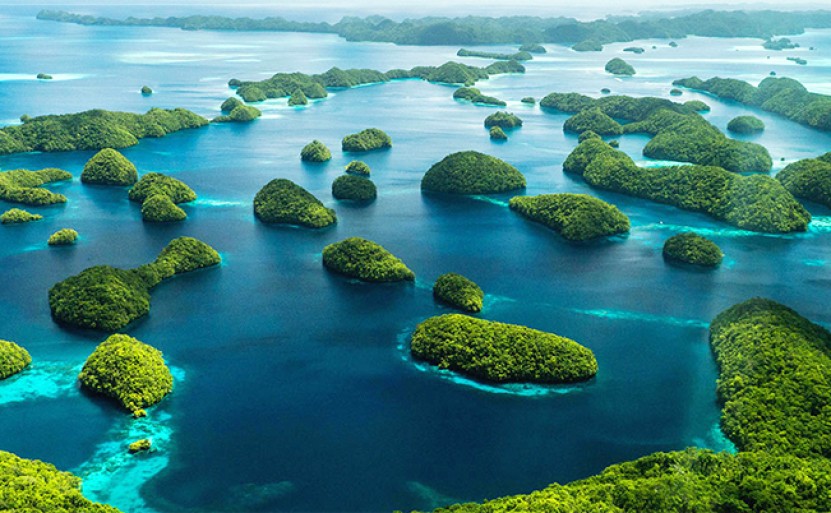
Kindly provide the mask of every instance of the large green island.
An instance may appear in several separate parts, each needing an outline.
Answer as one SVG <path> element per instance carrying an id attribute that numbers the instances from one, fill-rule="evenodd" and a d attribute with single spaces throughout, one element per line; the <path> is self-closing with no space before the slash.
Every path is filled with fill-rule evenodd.
<path id="1" fill-rule="evenodd" d="M 560 193 L 535 196 L 518 196 L 511 199 L 509 203 L 510 208 L 530 219 L 548 227 L 560 234 L 563 238 L 573 241 L 584 241 L 629 232 L 630 222 L 627 216 L 616 207 L 599 199 L 583 194 Z"/>
<path id="2" fill-rule="evenodd" d="M 451 154 L 432 166 L 425 174 L 421 182 L 422 191 L 465 195 L 490 194 L 524 189 L 526 185 L 525 177 L 513 166 L 497 158 L 474 151 L 465 151 Z"/>
<path id="3" fill-rule="evenodd" d="M 191 237 L 180 237 L 170 242 L 161 252 L 154 262 L 127 270 L 104 265 L 91 267 L 54 285 L 49 291 L 49 304 L 53 319 L 58 323 L 72 327 L 93 329 L 108 332 L 117 331 L 150 312 L 150 289 L 172 276 L 219 264 L 221 259 L 218 253 L 205 243 Z"/>
<path id="4" fill-rule="evenodd" d="M 414 281 L 415 275 L 403 262 L 377 243 L 358 237 L 352 237 L 325 247 L 322 252 L 323 264 L 329 270 L 367 282 L 381 282 Z"/>
<path id="5" fill-rule="evenodd" d="M 31 357 L 27 351 L 16 343 L 4 340 L 0 340 L 0 380 L 3 380 L 11 376 L 20 372 L 31 363 Z"/>
<path id="6" fill-rule="evenodd" d="M 812 159 L 804 159 L 790 164 L 776 175 L 776 179 L 780 181 L 784 187 L 796 197 L 819 203 L 831 208 L 831 152 Z"/>
<path id="7" fill-rule="evenodd" d="M 588 380 L 597 373 L 597 362 L 592 351 L 567 338 L 521 326 L 478 319 L 460 314 L 447 314 L 428 319 L 417 326 L 411 340 L 411 351 L 414 358 L 487 382 L 502 383 L 571 383 Z"/>
<path id="8" fill-rule="evenodd" d="M 0 199 L 9 202 L 19 203 L 27 205 L 48 205 L 66 202 L 66 196 L 41 188 L 41 186 L 53 182 L 71 180 L 73 176 L 66 171 L 54 168 L 48 168 L 37 171 L 33 171 L 21 169 L 0 172 Z"/>
<path id="9" fill-rule="evenodd" d="M 295 183 L 287 179 L 275 179 L 264 186 L 256 195 L 254 199 L 254 212 L 257 218 L 266 223 L 298 225 L 313 228 L 320 228 L 328 226 L 336 222 L 337 218 L 334 210 L 326 208 L 316 197 Z"/>

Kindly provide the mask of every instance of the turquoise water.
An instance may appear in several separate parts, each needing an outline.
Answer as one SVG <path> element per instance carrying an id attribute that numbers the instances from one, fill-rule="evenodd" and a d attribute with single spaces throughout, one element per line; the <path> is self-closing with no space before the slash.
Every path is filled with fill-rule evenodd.
<path id="1" fill-rule="evenodd" d="M 171 226 L 146 225 L 124 189 L 83 186 L 77 179 L 54 187 L 70 199 L 66 205 L 34 209 L 46 219 L 26 226 L 0 227 L 0 337 L 25 345 L 36 361 L 28 371 L 0 384 L 0 449 L 52 462 L 85 478 L 85 494 L 129 511 L 373 511 L 408 510 L 517 493 L 588 476 L 615 462 L 692 445 L 732 451 L 717 427 L 716 371 L 707 342 L 707 323 L 724 308 L 758 294 L 776 299 L 827 325 L 831 210 L 808 204 L 816 219 L 807 233 L 782 236 L 755 235 L 692 213 L 590 188 L 560 170 L 577 139 L 562 132 L 564 116 L 520 104 L 519 98 L 571 91 L 595 95 L 605 86 L 616 93 L 667 96 L 675 77 L 723 75 L 758 82 L 771 71 L 801 80 L 812 90 L 830 93 L 831 31 L 817 31 L 793 38 L 805 48 L 808 67 L 787 62 L 785 53 L 765 52 L 755 40 L 688 38 L 674 51 L 663 41 L 636 42 L 648 50 L 640 56 L 621 52 L 627 44 L 610 45 L 600 54 L 578 54 L 558 46 L 527 64 L 527 74 L 503 76 L 477 84 L 483 93 L 503 98 L 526 123 L 504 144 L 492 144 L 481 122 L 492 109 L 453 101 L 452 88 L 410 80 L 340 91 L 303 109 L 288 108 L 282 99 L 263 104 L 264 118 L 246 125 L 217 125 L 143 142 L 124 151 L 141 172 L 162 171 L 188 182 L 201 199 L 184 207 L 190 219 Z M 93 108 L 134 111 L 181 106 L 212 118 L 229 95 L 228 78 L 257 79 L 279 71 L 323 72 L 330 67 L 407 68 L 455 59 L 456 46 L 427 48 L 345 42 L 330 35 L 186 32 L 172 29 L 85 27 L 34 21 L 35 9 L 0 10 L 0 121 L 11 124 L 21 115 L 72 112 Z M 154 290 L 152 313 L 124 331 L 161 349 L 177 372 L 174 393 L 139 421 L 78 389 L 73 376 L 103 335 L 61 329 L 50 320 L 46 293 L 53 283 L 97 263 L 133 267 L 152 260 L 167 242 L 180 235 L 197 236 L 223 253 L 223 266 L 171 279 Z M 490 387 L 415 364 L 407 355 L 406 339 L 420 320 L 450 311 L 434 303 L 429 284 L 449 270 L 466 274 L 488 293 L 482 318 L 527 325 L 573 338 L 595 351 L 601 370 L 591 382 L 569 387 Z M 582 191 L 614 203 L 633 220 L 630 235 L 585 245 L 570 244 L 543 227 L 518 217 L 507 208 L 508 195 L 456 200 L 421 196 L 418 181 L 431 164 L 462 148 L 483 151 L 507 160 L 526 174 L 529 194 Z M 373 238 L 403 259 L 419 278 L 416 284 L 367 285 L 325 273 L 319 257 L 323 246 L 350 236 Z M 319 231 L 266 226 L 254 220 L 250 201 L 261 186 L 276 177 L 292 178 L 338 211 L 338 225 Z M 723 129 L 732 117 L 750 112 L 765 120 L 767 131 L 751 139 L 768 146 L 778 166 L 831 149 L 831 137 L 766 113 L 687 91 L 680 100 L 702 99 L 713 107 L 707 118 Z M 331 198 L 330 183 L 353 157 L 338 151 L 342 136 L 374 125 L 391 134 L 393 149 L 364 156 L 379 190 L 378 200 L 365 208 L 341 204 Z M 691 229 L 712 238 L 726 251 L 725 263 L 716 271 L 698 271 L 665 264 L 660 245 L 672 234 Z M 77 176 L 92 152 L 0 156 L 0 169 L 62 167 Z M 334 149 L 332 162 L 304 166 L 297 157 L 302 146 L 316 137 Z M 602 72 L 603 63 L 617 54 L 634 64 L 639 74 L 622 81 Z M 76 248 L 47 248 L 48 235 L 66 226 L 82 234 Z M 154 453 L 129 457 L 125 444 L 145 436 L 154 439 Z M 623 136 L 620 147 L 641 163 L 645 136 Z M 33 80 L 40 71 L 57 77 L 51 82 Z M 138 93 L 144 83 L 155 89 L 149 98 Z M 481 66 L 488 61 L 460 59 Z"/>

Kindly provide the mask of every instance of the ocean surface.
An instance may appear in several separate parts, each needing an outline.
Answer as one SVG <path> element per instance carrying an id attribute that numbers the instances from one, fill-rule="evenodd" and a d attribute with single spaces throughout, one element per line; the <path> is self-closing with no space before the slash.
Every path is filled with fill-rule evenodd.
<path id="1" fill-rule="evenodd" d="M 0 337 L 26 346 L 35 361 L 27 371 L 0 383 L 0 449 L 49 462 L 83 476 L 85 496 L 136 513 L 179 511 L 406 511 L 520 493 L 589 476 L 614 463 L 690 446 L 733 450 L 720 431 L 715 389 L 717 373 L 707 342 L 708 322 L 723 309 L 754 296 L 768 296 L 827 326 L 831 325 L 831 210 L 808 203 L 814 220 L 806 234 L 765 235 L 742 231 L 699 214 L 593 189 L 562 172 L 561 165 L 577 141 L 561 129 L 566 117 L 519 103 L 521 97 L 571 91 L 597 96 L 605 86 L 614 93 L 668 97 L 675 78 L 727 76 L 757 83 L 771 72 L 801 80 L 811 91 L 831 94 L 831 30 L 791 37 L 803 47 L 791 52 L 766 52 L 760 40 L 686 38 L 673 50 L 666 40 L 638 41 L 642 55 L 621 52 L 632 43 L 607 45 L 602 53 L 577 53 L 557 45 L 528 63 L 525 75 L 499 76 L 477 84 L 483 93 L 504 99 L 525 122 L 504 144 L 491 143 L 482 121 L 493 109 L 452 100 L 453 87 L 411 80 L 337 91 L 305 108 L 288 108 L 285 99 L 265 101 L 262 118 L 248 124 L 219 124 L 143 142 L 122 152 L 143 172 L 163 172 L 187 182 L 199 195 L 182 224 L 146 225 L 124 188 L 85 186 L 77 179 L 92 151 L 0 156 L 0 169 L 61 167 L 76 177 L 50 188 L 69 197 L 65 205 L 29 209 L 45 217 L 29 225 L 0 227 Z M 0 7 L 0 124 L 15 124 L 21 114 L 71 113 L 93 108 L 141 112 L 153 107 L 185 107 L 212 119 L 232 91 L 226 85 L 229 78 L 260 79 L 282 71 L 322 72 L 333 66 L 387 70 L 456 60 L 484 67 L 490 60 L 454 57 L 458 47 L 409 47 L 375 43 L 348 43 L 333 35 L 193 32 L 162 28 L 87 27 L 34 20 L 35 9 Z M 223 265 L 172 279 L 152 290 L 152 312 L 123 331 L 162 350 L 175 375 L 175 391 L 139 422 L 108 402 L 79 391 L 75 376 L 104 334 L 59 328 L 50 318 L 46 293 L 53 284 L 94 264 L 132 267 L 151 261 L 172 238 L 185 235 L 201 239 L 222 253 Z M 599 363 L 598 377 L 581 385 L 556 387 L 486 386 L 414 363 L 408 355 L 409 335 L 420 320 L 451 311 L 435 303 L 430 290 L 435 277 L 452 270 L 475 280 L 487 294 L 481 318 L 519 324 L 567 336 L 594 350 Z M 617 205 L 633 222 L 629 236 L 576 245 L 508 210 L 509 195 L 453 199 L 421 195 L 419 181 L 431 164 L 459 150 L 479 150 L 510 162 L 527 176 L 528 193 L 587 192 Z M 705 117 L 722 130 L 733 116 L 753 113 L 768 125 L 764 134 L 747 137 L 768 147 L 779 171 L 786 163 L 831 151 L 831 135 L 731 102 L 687 91 L 679 100 L 701 99 L 713 107 Z M 321 265 L 322 247 L 353 235 L 373 239 L 404 260 L 417 276 L 415 284 L 363 284 L 328 273 Z M 296 181 L 338 212 L 339 223 L 323 231 L 269 226 L 254 220 L 252 198 L 262 186 L 278 176 Z M 666 264 L 660 247 L 670 235 L 692 229 L 719 243 L 727 256 L 718 270 L 700 271 Z M 369 163 L 380 197 L 368 206 L 357 207 L 332 199 L 330 184 L 355 157 Z M 394 139 L 391 150 L 357 156 L 340 152 L 340 138 L 368 127 L 380 127 Z M 335 158 L 321 166 L 300 163 L 299 150 L 314 138 L 328 144 Z M 615 55 L 627 59 L 639 73 L 623 80 L 604 73 L 603 64 Z M 48 248 L 46 238 L 64 226 L 78 230 L 81 239 L 75 247 Z M 622 136 L 620 147 L 644 165 L 655 165 L 640 155 L 646 136 Z M 154 452 L 128 456 L 127 443 L 152 437 Z M 785 60 L 790 54 L 808 59 L 806 67 Z M 138 92 L 144 84 L 156 92 L 147 98 Z M 51 81 L 34 80 L 40 72 L 55 76 Z M 513 47 L 494 46 L 482 50 L 512 51 Z"/>

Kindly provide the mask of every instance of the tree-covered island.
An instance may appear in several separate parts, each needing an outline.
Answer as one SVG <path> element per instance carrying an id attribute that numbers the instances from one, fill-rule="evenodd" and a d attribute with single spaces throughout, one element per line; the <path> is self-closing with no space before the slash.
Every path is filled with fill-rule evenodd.
<path id="1" fill-rule="evenodd" d="M 474 313 L 481 312 L 483 305 L 484 293 L 480 287 L 473 281 L 459 274 L 453 273 L 445 273 L 437 278 L 433 286 L 433 294 L 434 298 L 442 303 L 466 312 Z"/>
<path id="2" fill-rule="evenodd" d="M 597 362 L 591 350 L 567 338 L 522 326 L 483 320 L 460 314 L 446 314 L 425 320 L 416 327 L 411 339 L 411 352 L 414 358 L 428 362 L 442 369 L 452 370 L 485 382 L 504 383 L 540 383 L 551 384 L 580 382 L 592 378 L 597 372 Z"/>
<path id="3" fill-rule="evenodd" d="M 765 128 L 764 122 L 760 119 L 751 115 L 745 115 L 743 116 L 739 116 L 731 119 L 727 126 L 727 129 L 732 132 L 743 134 L 750 134 L 763 132 Z"/>
<path id="4" fill-rule="evenodd" d="M 486 128 L 499 127 L 504 130 L 517 128 L 522 126 L 523 122 L 519 117 L 512 113 L 501 111 L 499 111 L 487 116 L 484 121 L 484 125 Z"/>
<path id="5" fill-rule="evenodd" d="M 470 101 L 471 102 L 486 105 L 501 106 L 505 106 L 506 102 L 491 96 L 483 95 L 479 89 L 471 87 L 461 87 L 454 92 L 453 97 L 455 99 Z"/>
<path id="6" fill-rule="evenodd" d="M 126 186 L 135 184 L 138 179 L 138 174 L 135 165 L 115 149 L 105 147 L 88 160 L 84 167 L 81 177 L 81 181 L 86 184 Z"/>
<path id="7" fill-rule="evenodd" d="M 78 234 L 76 230 L 68 228 L 64 228 L 53 233 L 48 239 L 47 244 L 50 246 L 56 246 L 73 245 L 77 242 Z"/>
<path id="8" fill-rule="evenodd" d="M 617 207 L 601 200 L 584 194 L 560 193 L 562 194 L 547 194 L 536 196 L 518 196 L 511 199 L 509 205 L 511 209 L 534 221 L 549 227 L 568 240 L 575 241 L 584 241 L 628 232 L 630 228 L 630 220 Z"/>
<path id="9" fill-rule="evenodd" d="M 784 187 L 796 197 L 801 198 L 831 207 L 831 151 L 816 158 L 810 159 L 804 159 L 790 164 L 776 175 L 776 179 L 780 181 Z"/>
<path id="10" fill-rule="evenodd" d="M 43 219 L 43 216 L 39 214 L 34 214 L 22 209 L 13 208 L 4 212 L 0 217 L 0 223 L 5 224 L 21 224 L 36 221 Z"/>
<path id="11" fill-rule="evenodd" d="M 364 152 L 381 149 L 386 149 L 392 147 L 392 141 L 388 134 L 377 128 L 369 128 L 356 133 L 345 136 L 342 140 L 342 151 L 347 152 Z"/>
<path id="12" fill-rule="evenodd" d="M 4 340 L 0 340 L 0 381 L 5 379 L 20 372 L 31 363 L 31 357 L 27 351 L 16 343 Z"/>
<path id="13" fill-rule="evenodd" d="M 605 66 L 605 71 L 612 74 L 622 76 L 631 76 L 636 74 L 635 68 L 624 60 L 616 57 L 608 61 Z"/>
<path id="14" fill-rule="evenodd" d="M 372 241 L 358 237 L 352 237 L 325 247 L 322 253 L 324 266 L 334 272 L 368 282 L 383 282 L 414 281 L 415 275 L 402 261 L 380 245 Z"/>
<path id="15" fill-rule="evenodd" d="M 463 49 L 458 50 L 456 55 L 460 57 L 476 57 L 495 60 L 504 60 L 527 61 L 534 59 L 530 52 L 522 50 L 511 54 L 504 53 L 470 50 L 462 48 Z"/>
<path id="16" fill-rule="evenodd" d="M 120 330 L 131 322 L 150 312 L 150 290 L 164 280 L 175 275 L 219 264 L 221 259 L 218 253 L 205 243 L 191 237 L 180 237 L 170 242 L 161 252 L 154 262 L 126 270 L 104 265 L 91 267 L 54 285 L 49 291 L 49 303 L 53 319 L 58 323 L 73 327 L 94 329 L 107 332 Z"/>
<path id="17" fill-rule="evenodd" d="M 677 262 L 705 267 L 716 267 L 721 263 L 724 255 L 722 251 L 715 243 L 708 239 L 693 232 L 683 232 L 669 238 L 664 244 L 662 252 L 665 259 Z"/>
<path id="18" fill-rule="evenodd" d="M 254 199 L 254 212 L 257 218 L 266 223 L 298 225 L 313 228 L 320 228 L 328 226 L 336 222 L 337 218 L 334 210 L 326 208 L 316 197 L 297 184 L 287 179 L 275 179 L 264 186 L 256 195 Z"/>
<path id="19" fill-rule="evenodd" d="M 524 189 L 526 185 L 525 177 L 513 166 L 497 158 L 474 151 L 464 151 L 451 154 L 432 166 L 425 174 L 421 182 L 422 191 L 467 195 L 484 194 L 490 194 Z"/>
<path id="20" fill-rule="evenodd" d="M 339 200 L 343 200 L 361 202 L 369 202 L 373 200 L 377 197 L 377 189 L 374 183 L 367 177 L 346 174 L 340 176 L 333 181 L 332 186 L 332 193 L 333 197 Z"/>
<path id="21" fill-rule="evenodd" d="M 318 140 L 314 140 L 308 144 L 300 151 L 301 161 L 313 163 L 320 163 L 328 161 L 332 158 L 331 152 L 325 144 Z"/>
<path id="22" fill-rule="evenodd" d="M 66 203 L 66 196 L 41 188 L 41 186 L 53 182 L 71 180 L 73 176 L 66 171 L 54 168 L 48 168 L 37 171 L 33 171 L 21 169 L 0 172 L 0 200 L 34 206 Z"/>

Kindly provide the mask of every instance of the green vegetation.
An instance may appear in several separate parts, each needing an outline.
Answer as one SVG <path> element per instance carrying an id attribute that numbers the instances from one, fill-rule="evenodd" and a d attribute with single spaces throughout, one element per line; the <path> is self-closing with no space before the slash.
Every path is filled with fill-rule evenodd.
<path id="1" fill-rule="evenodd" d="M 684 103 L 683 105 L 690 110 L 697 112 L 708 112 L 711 110 L 710 106 L 702 101 L 698 100 L 692 100 Z"/>
<path id="2" fill-rule="evenodd" d="M 636 74 L 635 70 L 632 66 L 622 59 L 618 58 L 614 58 L 606 63 L 605 67 L 605 71 L 612 74 L 617 75 L 631 76 Z"/>
<path id="3" fill-rule="evenodd" d="M 591 130 L 588 130 L 581 132 L 578 137 L 578 143 L 582 143 L 584 141 L 588 139 L 595 139 L 602 140 L 602 139 L 598 134 Z"/>
<path id="4" fill-rule="evenodd" d="M 683 232 L 669 238 L 665 243 L 663 247 L 663 255 L 666 259 L 679 262 L 707 267 L 716 267 L 722 262 L 723 254 L 721 250 L 715 243 L 704 237 L 691 232 Z"/>
<path id="5" fill-rule="evenodd" d="M 152 441 L 149 439 L 142 439 L 134 442 L 130 443 L 128 447 L 128 453 L 133 454 L 140 452 L 149 451 L 152 447 Z"/>
<path id="6" fill-rule="evenodd" d="M 533 43 L 527 43 L 520 46 L 519 51 L 522 52 L 527 52 L 531 53 L 544 54 L 548 52 L 542 45 Z"/>
<path id="7" fill-rule="evenodd" d="M 89 268 L 54 285 L 49 291 L 49 303 L 53 319 L 61 324 L 110 332 L 117 331 L 150 311 L 150 297 L 149 290 L 171 276 L 218 264 L 221 260 L 219 254 L 207 244 L 189 237 L 180 237 L 170 242 L 162 251 L 154 262 L 129 270 L 125 270 L 103 265 Z"/>
<path id="8" fill-rule="evenodd" d="M 187 216 L 186 212 L 176 205 L 168 196 L 161 194 L 155 194 L 150 196 L 142 203 L 141 212 L 143 220 L 147 222 L 176 222 L 185 220 Z"/>
<path id="9" fill-rule="evenodd" d="M 807 65 L 808 61 L 804 59 L 797 57 L 792 57 L 786 57 L 787 60 L 795 63 L 799 65 Z"/>
<path id="10" fill-rule="evenodd" d="M 804 159 L 788 165 L 776 175 L 776 179 L 782 183 L 783 187 L 796 197 L 813 201 L 831 207 L 831 159 L 827 153 L 825 156 L 814 159 Z"/>
<path id="11" fill-rule="evenodd" d="M 781 115 L 793 121 L 821 130 L 827 131 L 831 130 L 831 96 L 809 92 L 798 80 L 770 76 L 762 80 L 756 88 L 746 82 L 734 79 L 725 79 L 717 77 L 704 81 L 696 77 L 673 81 L 675 85 L 709 92 L 720 98 L 734 100 L 744 104 Z"/>
<path id="12" fill-rule="evenodd" d="M 44 73 L 38 73 L 36 77 L 37 79 L 42 80 L 49 80 L 53 79 L 52 75 Z"/>
<path id="13" fill-rule="evenodd" d="M 480 287 L 474 282 L 461 275 L 454 273 L 447 273 L 438 277 L 433 287 L 433 297 L 443 303 L 466 312 L 476 313 L 481 311 L 483 306 L 484 293 Z"/>
<path id="14" fill-rule="evenodd" d="M 184 203 L 196 200 L 197 196 L 193 190 L 180 180 L 158 173 L 152 172 L 144 175 L 129 191 L 128 196 L 131 201 L 142 203 L 151 196 L 156 195 L 160 195 L 167 196 L 174 203 Z"/>
<path id="15" fill-rule="evenodd" d="M 743 451 L 764 451 L 772 454 L 805 457 L 831 458 L 831 389 L 827 385 L 831 370 L 831 333 L 784 306 L 768 299 L 755 298 L 734 306 L 718 315 L 710 325 L 710 340 L 720 371 L 717 393 L 722 406 L 722 427 L 726 435 Z"/>
<path id="16" fill-rule="evenodd" d="M 254 199 L 254 211 L 257 218 L 266 223 L 289 224 L 304 226 L 314 228 L 321 228 L 336 222 L 337 218 L 334 210 L 326 208 L 316 197 L 292 181 L 285 179 L 275 179 L 264 186 L 256 195 Z"/>
<path id="17" fill-rule="evenodd" d="M 120 513 L 117 509 L 110 506 L 91 502 L 82 496 L 81 489 L 81 479 L 70 473 L 57 470 L 53 465 L 36 460 L 23 459 L 11 453 L 0 451 L 0 501 L 4 511 L 18 513 Z"/>
<path id="18" fill-rule="evenodd" d="M 229 113 L 239 106 L 244 105 L 240 100 L 235 97 L 229 97 L 222 103 L 220 108 L 222 112 L 227 112 Z"/>
<path id="19" fill-rule="evenodd" d="M 332 184 L 332 196 L 340 200 L 365 201 L 373 201 L 377 196 L 377 192 L 375 184 L 368 178 L 348 174 L 337 177 Z"/>
<path id="20" fill-rule="evenodd" d="M 672 88 L 669 93 L 672 96 L 681 96 L 683 93 L 683 91 L 677 88 Z"/>
<path id="21" fill-rule="evenodd" d="M 587 131 L 591 131 L 599 135 L 610 135 L 615 136 L 623 134 L 623 127 L 616 121 L 607 115 L 599 107 L 595 107 L 582 110 L 565 121 L 563 129 L 567 132 L 581 134 Z"/>
<path id="22" fill-rule="evenodd" d="M 115 149 L 110 148 L 106 148 L 101 150 L 88 160 L 84 167 L 81 177 L 81 181 L 88 184 L 111 185 L 134 185 L 138 179 L 138 175 L 135 165 Z"/>
<path id="23" fill-rule="evenodd" d="M 595 41 L 587 40 L 574 44 L 571 49 L 578 52 L 599 52 L 603 50 L 603 45 Z"/>
<path id="24" fill-rule="evenodd" d="M 610 94 L 611 92 L 612 91 L 608 88 L 602 88 L 601 90 L 601 94 Z"/>
<path id="25" fill-rule="evenodd" d="M 536 196 L 518 196 L 511 199 L 509 205 L 511 209 L 532 220 L 551 228 L 565 238 L 572 241 L 584 241 L 629 232 L 630 222 L 627 216 L 616 207 L 599 199 L 583 194 L 563 194 L 548 194 Z"/>
<path id="26" fill-rule="evenodd" d="M 152 95 L 153 93 L 153 91 L 149 86 L 145 85 L 141 87 L 141 94 L 144 95 Z"/>
<path id="27" fill-rule="evenodd" d="M 477 57 L 496 60 L 505 60 L 526 61 L 534 59 L 530 52 L 521 50 L 518 52 L 512 54 L 488 52 L 482 51 L 468 50 L 463 48 L 457 51 L 457 56 L 462 57 Z"/>
<path id="28" fill-rule="evenodd" d="M 308 105 L 309 101 L 302 89 L 296 89 L 291 95 L 288 101 L 288 106 L 303 106 Z"/>
<path id="29" fill-rule="evenodd" d="M 763 46 L 765 49 L 777 51 L 799 48 L 801 46 L 797 43 L 793 43 L 789 38 L 782 37 L 784 38 L 776 39 L 770 38 L 763 43 Z"/>
<path id="30" fill-rule="evenodd" d="M 586 182 L 596 187 L 672 205 L 688 210 L 701 212 L 747 230 L 775 233 L 783 233 L 806 230 L 812 217 L 779 182 L 765 175 L 742 176 L 714 166 L 681 166 L 661 168 L 639 168 L 626 153 L 614 149 L 600 140 L 593 138 L 584 141 L 568 156 L 563 166 L 565 172 L 581 175 Z"/>
<path id="31" fill-rule="evenodd" d="M 504 141 L 508 139 L 507 135 L 500 126 L 492 126 L 489 131 L 489 136 L 491 140 L 500 141 Z"/>
<path id="32" fill-rule="evenodd" d="M 767 150 L 758 144 L 730 139 L 701 116 L 683 105 L 664 99 L 651 97 L 635 98 L 624 96 L 610 96 L 597 99 L 575 93 L 550 93 L 539 104 L 544 108 L 567 112 L 579 113 L 585 109 L 598 108 L 609 117 L 629 121 L 623 125 L 623 133 L 646 133 L 654 136 L 643 149 L 644 156 L 656 159 L 681 161 L 704 165 L 717 166 L 736 172 L 768 172 L 773 162 Z"/>
<path id="33" fill-rule="evenodd" d="M 64 228 L 52 234 L 49 238 L 47 242 L 49 246 L 72 245 L 76 243 L 78 237 L 78 233 L 75 229 Z"/>
<path id="34" fill-rule="evenodd" d="M 521 127 L 523 123 L 520 118 L 512 113 L 501 111 L 488 115 L 484 121 L 484 126 L 488 128 L 496 126 L 505 129 L 511 129 Z"/>
<path id="35" fill-rule="evenodd" d="M 536 104 L 536 99 L 533 97 L 523 97 L 521 100 L 522 103 L 533 105 Z"/>
<path id="36" fill-rule="evenodd" d="M 47 168 L 37 171 L 32 171 L 20 169 L 0 172 L 0 199 L 5 201 L 30 205 L 46 205 L 66 202 L 66 197 L 61 194 L 56 193 L 40 188 L 41 185 L 57 181 L 71 180 L 72 175 L 65 171 L 54 168 Z"/>
<path id="37" fill-rule="evenodd" d="M 320 140 L 314 140 L 305 146 L 301 151 L 301 160 L 305 162 L 310 162 L 317 163 L 329 161 L 332 157 L 330 150 Z"/>
<path id="38" fill-rule="evenodd" d="M 160 351 L 134 338 L 121 334 L 114 334 L 98 345 L 85 363 L 79 377 L 82 386 L 89 390 L 115 399 L 126 409 L 132 412 L 156 404 L 172 391 L 173 379 Z"/>
<path id="39" fill-rule="evenodd" d="M 327 246 L 323 250 L 323 265 L 329 270 L 364 281 L 374 282 L 414 281 L 415 275 L 403 262 L 377 243 L 358 237 L 353 237 Z"/>
<path id="40" fill-rule="evenodd" d="M 764 131 L 765 127 L 764 122 L 760 119 L 751 115 L 747 115 L 745 116 L 739 116 L 734 118 L 728 123 L 727 127 L 728 131 L 744 134 L 758 133 Z"/>
<path id="41" fill-rule="evenodd" d="M 255 120 L 262 115 L 261 111 L 255 107 L 239 104 L 232 109 L 228 115 L 217 116 L 212 120 L 215 122 L 247 122 Z M 227 103 L 227 99 L 223 104 Z"/>
<path id="42" fill-rule="evenodd" d="M 592 351 L 567 338 L 521 326 L 483 320 L 460 314 L 447 314 L 428 319 L 417 326 L 411 340 L 411 353 L 417 359 L 485 381 L 503 383 L 529 382 L 540 383 L 572 383 L 589 379 L 597 373 L 597 363 Z"/>
<path id="43" fill-rule="evenodd" d="M 26 350 L 15 343 L 10 341 L 0 340 L 0 381 L 20 372 L 31 363 L 31 358 L 29 354 Z M 2 493 L 0 493 L 0 500 L 2 497 Z M 3 478 L 0 478 L 1 483 Z"/>
<path id="44" fill-rule="evenodd" d="M 463 87 L 456 90 L 453 95 L 454 99 L 466 100 L 475 103 L 499 106 L 506 106 L 505 102 L 497 98 L 489 96 L 483 95 L 479 89 L 468 87 Z"/>
<path id="45" fill-rule="evenodd" d="M 383 131 L 376 128 L 369 128 L 355 134 L 351 134 L 344 137 L 342 141 L 342 151 L 347 152 L 365 152 L 380 149 L 384 149 L 392 147 L 392 139 Z"/>
<path id="46" fill-rule="evenodd" d="M 364 176 L 368 177 L 371 172 L 370 167 L 365 163 L 361 161 L 352 161 L 345 167 L 345 172 L 351 174 L 359 176 Z"/>
<path id="47" fill-rule="evenodd" d="M 636 54 L 641 54 L 645 52 L 644 48 L 640 47 L 634 47 L 630 46 L 623 49 L 624 52 L 630 52 Z"/>
<path id="48" fill-rule="evenodd" d="M 509 164 L 497 158 L 474 151 L 465 151 L 451 154 L 432 166 L 426 173 L 422 179 L 421 186 L 422 191 L 438 192 L 456 194 L 490 194 L 511 191 L 525 188 L 526 184 L 525 177 L 515 168 Z"/>
<path id="49" fill-rule="evenodd" d="M 191 112 L 180 108 L 169 110 L 153 108 L 144 115 L 100 110 L 91 110 L 75 114 L 51 115 L 28 118 L 22 125 L 8 126 L 0 129 L 0 154 L 37 151 L 48 152 L 86 150 L 97 150 L 105 148 L 122 148 L 136 145 L 139 139 L 146 137 L 162 137 L 167 134 L 185 129 L 205 126 L 209 121 Z"/>
<path id="50" fill-rule="evenodd" d="M 40 220 L 44 217 L 39 214 L 33 214 L 24 210 L 16 208 L 12 208 L 0 215 L 0 223 L 5 224 L 19 224 Z"/>

